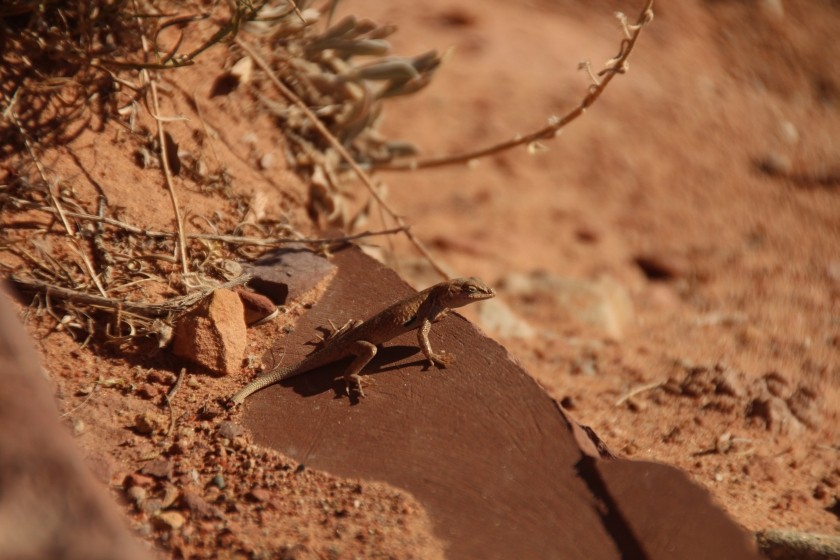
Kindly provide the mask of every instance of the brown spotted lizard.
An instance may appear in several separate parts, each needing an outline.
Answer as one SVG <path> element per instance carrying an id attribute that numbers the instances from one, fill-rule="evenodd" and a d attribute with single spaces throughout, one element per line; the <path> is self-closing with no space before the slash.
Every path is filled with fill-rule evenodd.
<path id="1" fill-rule="evenodd" d="M 450 309 L 464 306 L 476 301 L 488 299 L 496 296 L 494 291 L 478 278 L 459 278 L 437 284 L 393 304 L 365 321 L 349 322 L 325 340 L 323 347 L 310 354 L 296 365 L 275 369 L 256 379 L 243 388 L 230 399 L 231 404 L 240 404 L 253 393 L 282 380 L 305 373 L 352 355 L 354 359 L 344 374 L 348 395 L 352 384 L 360 397 L 364 397 L 359 374 L 377 353 L 377 346 L 407 332 L 417 329 L 420 349 L 433 366 L 443 367 L 454 360 L 451 354 L 433 352 L 428 337 L 432 324 L 446 316 Z"/>

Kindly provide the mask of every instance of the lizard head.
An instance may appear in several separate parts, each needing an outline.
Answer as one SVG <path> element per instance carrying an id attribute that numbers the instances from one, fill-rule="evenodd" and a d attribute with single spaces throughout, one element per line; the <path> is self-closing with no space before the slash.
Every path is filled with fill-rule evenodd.
<path id="1" fill-rule="evenodd" d="M 496 296 L 495 291 L 478 278 L 471 277 L 469 278 L 457 278 L 443 284 L 445 291 L 443 298 L 444 305 L 449 308 L 461 307 L 476 301 L 488 299 Z"/>

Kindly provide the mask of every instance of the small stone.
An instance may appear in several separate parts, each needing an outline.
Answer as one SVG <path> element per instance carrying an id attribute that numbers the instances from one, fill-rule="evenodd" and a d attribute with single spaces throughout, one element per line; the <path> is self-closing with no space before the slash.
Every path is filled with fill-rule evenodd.
<path id="1" fill-rule="evenodd" d="M 246 323 L 249 327 L 261 325 L 277 317 L 279 314 L 276 304 L 267 297 L 258 293 L 239 288 L 236 291 L 242 301 L 244 309 L 244 318 Z"/>
<path id="2" fill-rule="evenodd" d="M 208 503 L 205 499 L 196 492 L 190 489 L 187 489 L 182 492 L 181 499 L 181 505 L 189 511 L 194 516 L 200 518 L 223 518 L 222 512 L 217 508 Z"/>
<path id="3" fill-rule="evenodd" d="M 130 488 L 135 486 L 139 486 L 144 488 L 148 488 L 155 484 L 155 480 L 152 477 L 137 473 L 133 473 L 126 476 L 123 483 L 123 487 Z"/>
<path id="4" fill-rule="evenodd" d="M 250 81 L 253 71 L 253 61 L 250 57 L 246 56 L 234 63 L 230 70 L 230 74 L 236 77 L 240 84 L 246 84 Z"/>
<path id="5" fill-rule="evenodd" d="M 747 411 L 747 417 L 757 417 L 764 421 L 766 429 L 784 435 L 796 431 L 802 427 L 798 420 L 792 415 L 785 402 L 780 398 L 773 396 L 766 396 L 753 399 L 748 406 Z"/>
<path id="6" fill-rule="evenodd" d="M 260 488 L 254 488 L 246 494 L 246 497 L 252 501 L 257 502 L 266 502 L 270 499 L 271 495 L 267 490 Z"/>
<path id="7" fill-rule="evenodd" d="M 222 490 L 226 487 L 226 484 L 224 478 L 222 474 L 216 474 L 211 481 L 211 484 Z"/>
<path id="8" fill-rule="evenodd" d="M 224 421 L 219 424 L 218 432 L 220 436 L 231 441 L 245 433 L 244 427 L 233 422 L 228 421 Z"/>
<path id="9" fill-rule="evenodd" d="M 84 421 L 80 419 L 75 419 L 73 422 L 73 435 L 77 437 L 84 433 L 86 427 Z"/>
<path id="10" fill-rule="evenodd" d="M 812 493 L 813 497 L 817 500 L 822 500 L 828 496 L 828 492 L 826 487 L 822 484 L 817 484 Z"/>
<path id="11" fill-rule="evenodd" d="M 260 157 L 259 162 L 259 166 L 261 170 L 268 170 L 274 167 L 275 161 L 275 157 L 272 152 L 268 152 Z"/>
<path id="12" fill-rule="evenodd" d="M 147 490 L 140 486 L 131 486 L 126 492 L 127 497 L 136 505 L 140 507 L 147 498 Z"/>
<path id="13" fill-rule="evenodd" d="M 170 461 L 162 459 L 148 461 L 140 470 L 140 472 L 145 475 L 160 479 L 167 479 L 171 477 L 172 469 L 172 465 Z"/>
<path id="14" fill-rule="evenodd" d="M 783 397 L 788 385 L 787 380 L 782 375 L 777 372 L 769 372 L 763 376 L 763 379 L 769 392 L 776 397 Z"/>
<path id="15" fill-rule="evenodd" d="M 141 398 L 146 400 L 150 400 L 155 398 L 160 395 L 160 389 L 153 385 L 147 383 L 143 383 L 137 387 L 135 393 Z"/>
<path id="16" fill-rule="evenodd" d="M 219 289 L 181 318 L 176 325 L 173 351 L 176 355 L 202 366 L 213 372 L 228 375 L 239 371 L 244 357 L 247 343 L 247 333 L 244 318 L 244 308 L 238 295 L 231 290 Z"/>
<path id="17" fill-rule="evenodd" d="M 140 510 L 144 512 L 146 515 L 153 516 L 155 515 L 163 509 L 163 505 L 161 500 L 156 498 L 145 500 L 145 501 L 139 504 Z"/>
<path id="18" fill-rule="evenodd" d="M 142 413 L 135 416 L 134 427 L 135 432 L 141 435 L 149 435 L 160 429 L 161 425 L 160 419 L 155 414 L 149 413 Z"/>
<path id="19" fill-rule="evenodd" d="M 192 428 L 186 427 L 181 427 L 178 432 L 176 436 L 176 443 L 180 446 L 182 450 L 186 450 L 190 448 L 195 444 L 196 436 L 195 432 Z"/>
<path id="20" fill-rule="evenodd" d="M 166 509 L 173 505 L 180 496 L 180 492 L 175 486 L 171 485 L 166 485 L 164 492 L 164 496 L 162 500 L 162 508 Z"/>
<path id="21" fill-rule="evenodd" d="M 734 370 L 728 368 L 724 368 L 717 373 L 714 380 L 716 384 L 716 393 L 740 398 L 746 396 L 747 391 L 738 375 Z"/>
<path id="22" fill-rule="evenodd" d="M 786 402 L 788 407 L 793 415 L 801 422 L 810 428 L 815 429 L 821 422 L 821 414 L 818 404 L 818 396 L 816 392 L 810 388 L 806 387 L 798 387 Z"/>
<path id="23" fill-rule="evenodd" d="M 156 521 L 165 528 L 169 528 L 173 530 L 178 530 L 184 525 L 185 519 L 182 514 L 176 511 L 165 511 L 159 513 L 155 518 Z"/>

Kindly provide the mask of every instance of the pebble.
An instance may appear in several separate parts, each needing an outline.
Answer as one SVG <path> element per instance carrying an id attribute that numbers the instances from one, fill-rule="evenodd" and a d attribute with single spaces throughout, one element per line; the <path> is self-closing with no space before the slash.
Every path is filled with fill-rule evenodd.
<path id="1" fill-rule="evenodd" d="M 172 469 L 172 465 L 170 461 L 162 459 L 148 461 L 140 470 L 142 474 L 161 479 L 168 478 L 171 476 Z"/>
<path id="2" fill-rule="evenodd" d="M 136 486 L 140 486 L 146 488 L 151 486 L 155 484 L 155 481 L 152 477 L 137 473 L 133 473 L 126 476 L 122 485 L 126 488 L 130 488 Z"/>
<path id="3" fill-rule="evenodd" d="M 818 427 L 821 422 L 821 413 L 818 404 L 818 395 L 815 391 L 808 387 L 799 387 L 794 392 L 786 401 L 788 407 L 792 414 L 801 422 L 810 428 L 814 429 Z"/>
<path id="4" fill-rule="evenodd" d="M 139 507 L 147 498 L 147 493 L 146 489 L 140 486 L 131 486 L 126 492 L 126 494 L 131 501 Z"/>
<path id="5" fill-rule="evenodd" d="M 185 489 L 181 495 L 181 505 L 187 509 L 194 516 L 202 518 L 221 518 L 222 514 L 220 510 L 210 504 L 200 495 L 196 492 L 190 489 Z"/>
<path id="6" fill-rule="evenodd" d="M 244 427 L 236 423 L 228 421 L 224 421 L 219 424 L 218 432 L 221 437 L 229 440 L 233 440 L 245 433 Z"/>
<path id="7" fill-rule="evenodd" d="M 277 317 L 279 313 L 277 306 L 267 297 L 258 293 L 245 290 L 240 287 L 235 290 L 243 302 L 245 322 L 249 327 L 261 325 Z"/>
<path id="8" fill-rule="evenodd" d="M 160 393 L 160 389 L 157 387 L 148 383 L 143 383 L 137 387 L 135 393 L 141 398 L 146 400 L 150 400 L 157 397 Z"/>
<path id="9" fill-rule="evenodd" d="M 213 477 L 211 484 L 212 484 L 218 488 L 223 490 L 226 486 L 225 480 L 223 475 L 222 474 L 218 474 Z"/>
<path id="10" fill-rule="evenodd" d="M 260 157 L 259 162 L 259 166 L 261 170 L 269 170 L 275 166 L 275 157 L 273 153 L 269 152 Z"/>
<path id="11" fill-rule="evenodd" d="M 267 502 L 270 498 L 270 492 L 264 489 L 260 488 L 254 488 L 246 494 L 246 497 L 252 501 L 257 502 Z"/>
<path id="12" fill-rule="evenodd" d="M 183 515 L 176 511 L 165 511 L 159 513 L 155 518 L 158 522 L 164 526 L 174 530 L 180 529 L 185 524 L 185 519 Z"/>
<path id="13" fill-rule="evenodd" d="M 134 428 L 135 432 L 141 435 L 149 435 L 151 434 L 160 428 L 160 421 L 156 415 L 149 413 L 142 413 L 135 416 L 134 423 Z"/>

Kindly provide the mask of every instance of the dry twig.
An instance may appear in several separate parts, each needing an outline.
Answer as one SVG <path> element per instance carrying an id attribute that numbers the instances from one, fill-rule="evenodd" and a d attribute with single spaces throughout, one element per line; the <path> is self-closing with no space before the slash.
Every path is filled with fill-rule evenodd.
<path id="1" fill-rule="evenodd" d="M 628 400 L 642 393 L 658 388 L 662 386 L 667 382 L 663 381 L 657 381 L 655 382 L 649 383 L 635 388 L 624 395 L 616 401 L 615 406 L 619 406 Z"/>
<path id="2" fill-rule="evenodd" d="M 534 132 L 463 154 L 434 157 L 423 159 L 412 159 L 372 164 L 372 168 L 378 170 L 401 171 L 422 169 L 462 163 L 500 153 L 522 145 L 531 145 L 541 140 L 553 139 L 563 128 L 583 114 L 601 95 L 615 75 L 625 73 L 628 65 L 627 60 L 633 49 L 643 27 L 653 20 L 653 0 L 648 0 L 635 25 L 628 24 L 623 14 L 617 14 L 622 24 L 625 36 L 620 45 L 619 53 L 607 63 L 605 68 L 594 76 L 588 63 L 582 63 L 580 68 L 587 69 L 593 82 L 587 94 L 577 106 L 561 118 L 553 116 L 548 119 L 548 124 Z"/>
<path id="3" fill-rule="evenodd" d="M 410 226 L 405 225 L 398 227 L 380 230 L 370 230 L 350 235 L 312 238 L 300 236 L 278 237 L 263 237 L 265 238 L 221 234 L 191 233 L 186 234 L 187 239 L 216 241 L 238 245 L 249 245 L 263 247 L 274 247 L 289 243 L 299 243 L 317 245 L 333 245 L 376 236 L 390 235 L 406 231 Z M 146 229 L 115 219 L 102 216 L 79 212 L 67 211 L 66 216 L 73 218 L 109 225 L 143 237 L 169 239 L 178 237 L 177 232 L 169 232 Z M 43 206 L 18 198 L 8 197 L 10 201 L 18 205 L 46 212 L 54 213 L 55 209 L 48 206 Z"/>
<path id="4" fill-rule="evenodd" d="M 156 81 L 149 70 L 144 70 L 145 81 L 150 84 L 152 103 L 154 111 L 153 117 L 156 122 L 161 155 L 161 164 L 174 213 L 178 235 L 178 247 L 183 275 L 189 274 L 186 239 L 182 215 L 179 207 L 177 195 L 174 187 L 168 153 L 167 138 L 163 126 L 163 120 L 161 116 Z M 147 49 L 147 41 L 143 38 L 144 51 Z"/>
<path id="5" fill-rule="evenodd" d="M 194 291 L 188 294 L 169 299 L 161 303 L 155 303 L 128 301 L 107 297 L 99 296 L 52 284 L 44 281 L 13 274 L 10 279 L 24 289 L 33 290 L 44 293 L 49 297 L 56 297 L 60 299 L 101 309 L 124 310 L 135 312 L 147 317 L 163 317 L 173 314 L 179 314 L 189 309 L 209 294 L 218 289 L 228 289 L 245 283 L 250 279 L 250 275 L 246 274 L 219 285 Z"/>
<path id="6" fill-rule="evenodd" d="M 170 423 L 165 435 L 169 435 L 174 431 L 175 423 L 174 410 L 172 404 L 175 395 L 180 388 L 187 371 L 185 367 L 181 369 L 174 384 L 164 396 L 164 400 L 169 410 Z"/>

